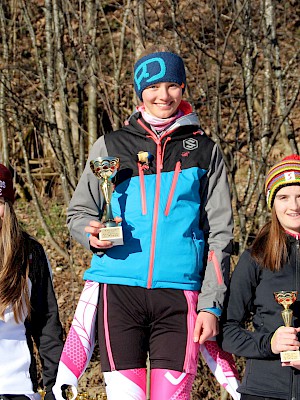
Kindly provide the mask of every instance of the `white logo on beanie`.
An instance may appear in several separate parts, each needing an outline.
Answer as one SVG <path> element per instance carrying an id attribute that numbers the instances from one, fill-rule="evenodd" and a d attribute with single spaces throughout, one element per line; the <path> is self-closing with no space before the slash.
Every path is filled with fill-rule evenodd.
<path id="1" fill-rule="evenodd" d="M 284 173 L 285 179 L 285 181 L 296 180 L 295 173 L 294 171 L 292 171 Z"/>
<path id="2" fill-rule="evenodd" d="M 2 189 L 5 189 L 6 188 L 6 184 L 5 181 L 1 181 L 0 179 L 0 196 L 2 196 Z"/>

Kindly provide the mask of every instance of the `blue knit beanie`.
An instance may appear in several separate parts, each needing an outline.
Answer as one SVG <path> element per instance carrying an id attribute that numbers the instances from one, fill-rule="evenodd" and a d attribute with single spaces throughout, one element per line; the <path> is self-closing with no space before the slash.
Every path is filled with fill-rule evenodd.
<path id="1" fill-rule="evenodd" d="M 183 61 L 181 57 L 171 52 L 155 52 L 157 53 L 152 53 L 143 57 L 137 61 L 134 67 L 134 85 L 136 93 L 140 100 L 142 101 L 142 94 L 143 90 L 152 84 L 160 82 L 171 82 L 179 84 L 182 88 L 182 92 L 184 92 L 186 84 L 186 75 Z"/>

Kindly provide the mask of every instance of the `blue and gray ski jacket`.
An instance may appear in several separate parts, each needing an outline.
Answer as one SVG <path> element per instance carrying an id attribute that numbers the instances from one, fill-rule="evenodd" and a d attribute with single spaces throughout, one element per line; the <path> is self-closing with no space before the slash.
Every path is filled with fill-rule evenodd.
<path id="1" fill-rule="evenodd" d="M 140 113 L 136 112 L 131 116 L 126 125 L 119 130 L 106 134 L 98 139 L 91 150 L 85 169 L 68 208 L 67 222 L 72 236 L 90 250 L 89 240 L 84 230 L 91 220 L 99 220 L 102 216 L 104 199 L 99 186 L 99 181 L 90 170 L 90 160 L 108 155 L 120 158 L 120 168 L 115 178 L 115 188 L 111 203 L 114 216 L 121 216 L 124 239 L 124 245 L 115 246 L 102 253 L 95 251 L 89 268 L 84 275 L 84 279 L 106 283 L 145 287 L 150 289 L 161 288 L 170 288 L 200 291 L 198 309 L 212 308 L 221 311 L 229 273 L 229 252 L 232 235 L 232 214 L 230 197 L 225 167 L 219 148 L 202 130 L 195 112 L 180 118 L 158 137 L 143 119 Z M 141 151 L 151 154 L 149 163 L 139 163 L 137 154 Z"/>

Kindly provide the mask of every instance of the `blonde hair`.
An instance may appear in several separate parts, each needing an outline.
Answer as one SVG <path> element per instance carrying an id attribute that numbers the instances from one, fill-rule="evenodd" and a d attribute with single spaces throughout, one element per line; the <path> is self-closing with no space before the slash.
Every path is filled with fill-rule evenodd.
<path id="1" fill-rule="evenodd" d="M 271 220 L 266 224 L 262 228 L 257 235 L 254 241 L 252 246 L 251 253 L 252 257 L 263 267 L 270 269 L 272 271 L 279 271 L 287 260 L 288 251 L 287 248 L 286 234 L 282 226 L 279 221 L 274 206 L 271 211 Z"/>
<path id="2" fill-rule="evenodd" d="M 18 323 L 24 315 L 30 316 L 30 302 L 28 284 L 28 274 L 29 266 L 24 233 L 19 224 L 11 201 L 5 201 L 4 206 L 4 214 L 0 228 L 0 318 L 4 319 L 4 312 L 8 306 L 12 306 L 15 320 Z"/>

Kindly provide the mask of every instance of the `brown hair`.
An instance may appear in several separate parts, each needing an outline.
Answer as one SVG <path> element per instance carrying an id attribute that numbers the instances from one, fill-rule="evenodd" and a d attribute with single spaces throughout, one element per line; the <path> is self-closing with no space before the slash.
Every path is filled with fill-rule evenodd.
<path id="1" fill-rule="evenodd" d="M 287 250 L 286 235 L 283 228 L 280 223 L 277 217 L 276 212 L 274 206 L 271 211 L 271 221 L 265 224 L 262 228 L 258 233 L 253 243 L 251 250 L 251 254 L 254 259 L 263 267 L 270 269 L 272 271 L 277 271 L 281 269 L 282 265 L 286 262 L 287 258 Z"/>
<path id="2" fill-rule="evenodd" d="M 12 306 L 15 320 L 17 323 L 26 315 L 30 316 L 30 303 L 28 285 L 28 272 L 29 268 L 24 233 L 19 224 L 11 201 L 5 201 L 4 206 L 4 215 L 0 227 L 0 318 L 3 319 L 5 310 L 8 306 Z"/>

